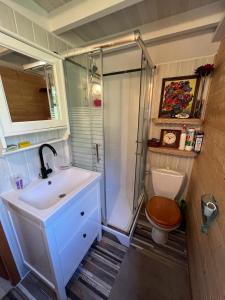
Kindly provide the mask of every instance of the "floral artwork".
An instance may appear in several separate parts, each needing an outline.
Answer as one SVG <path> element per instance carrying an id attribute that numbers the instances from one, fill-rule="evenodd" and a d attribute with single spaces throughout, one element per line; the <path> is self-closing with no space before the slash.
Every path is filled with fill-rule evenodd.
<path id="1" fill-rule="evenodd" d="M 163 79 L 161 98 L 159 113 L 159 117 L 170 118 L 170 117 L 185 118 L 191 118 L 195 99 L 197 94 L 199 83 L 199 77 L 191 75 L 191 76 L 172 78 L 167 78 Z"/>

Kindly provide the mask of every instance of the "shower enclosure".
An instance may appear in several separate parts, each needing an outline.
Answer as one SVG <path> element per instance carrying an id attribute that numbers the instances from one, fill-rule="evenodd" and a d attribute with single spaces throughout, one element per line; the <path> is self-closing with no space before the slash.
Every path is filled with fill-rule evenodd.
<path id="1" fill-rule="evenodd" d="M 139 35 L 135 34 L 131 36 L 104 44 L 77 50 L 67 55 L 64 66 L 67 86 L 69 117 L 71 132 L 70 140 L 72 162 L 74 166 L 97 171 L 102 173 L 101 191 L 102 209 L 102 222 L 108 228 L 129 235 L 137 212 L 145 196 L 145 173 L 151 93 L 152 87 L 154 66 Z M 106 59 L 105 49 L 122 45 L 133 44 L 140 47 L 140 64 L 139 68 L 104 73 L 104 66 Z"/>

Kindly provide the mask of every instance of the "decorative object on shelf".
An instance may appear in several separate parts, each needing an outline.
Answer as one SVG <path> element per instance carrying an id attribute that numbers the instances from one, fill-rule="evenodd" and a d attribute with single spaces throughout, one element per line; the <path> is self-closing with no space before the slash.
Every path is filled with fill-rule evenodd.
<path id="1" fill-rule="evenodd" d="M 180 138 L 179 146 L 179 150 L 184 150 L 185 148 L 186 138 L 187 134 L 186 125 L 183 125 L 182 128 L 182 130 Z"/>
<path id="2" fill-rule="evenodd" d="M 217 216 L 218 216 L 219 212 L 218 206 L 216 201 L 213 195 L 211 194 L 206 194 L 201 196 L 201 203 L 202 219 L 203 223 L 201 226 L 201 231 L 204 233 L 208 233 L 208 230 L 210 226 Z"/>
<path id="3" fill-rule="evenodd" d="M 11 145 L 7 145 L 6 151 L 13 151 L 18 149 L 18 145 L 14 144 L 9 144 Z"/>
<path id="4" fill-rule="evenodd" d="M 153 139 L 148 140 L 148 147 L 159 147 L 160 145 L 160 140 L 155 138 L 151 138 Z"/>
<path id="5" fill-rule="evenodd" d="M 182 130 L 165 129 L 161 129 L 160 144 L 161 147 L 178 148 L 179 146 L 181 131 Z"/>
<path id="6" fill-rule="evenodd" d="M 31 142 L 29 141 L 23 141 L 18 143 L 18 148 L 23 148 L 31 146 Z"/>
<path id="7" fill-rule="evenodd" d="M 187 131 L 187 135 L 185 145 L 185 150 L 188 151 L 192 151 L 193 147 L 195 133 L 195 129 L 191 128 L 190 127 Z"/>
<path id="8" fill-rule="evenodd" d="M 189 118 L 193 116 L 193 110 L 194 108 L 199 86 L 199 80 L 200 82 L 199 76 L 195 75 L 186 76 L 169 78 L 164 78 L 162 82 L 161 101 L 160 99 L 159 116 L 161 118 Z"/>
<path id="9" fill-rule="evenodd" d="M 207 77 L 211 75 L 213 72 L 215 68 L 213 64 L 208 64 L 200 66 L 195 70 L 195 74 L 200 77 L 200 93 L 198 98 L 195 103 L 194 111 L 193 116 L 196 118 L 200 118 L 203 105 L 203 97 L 206 81 Z"/>
<path id="10" fill-rule="evenodd" d="M 94 106 L 97 107 L 101 107 L 101 100 L 96 98 L 93 102 L 94 102 Z"/>
<path id="11" fill-rule="evenodd" d="M 198 131 L 195 133 L 194 148 L 193 150 L 198 153 L 200 153 L 203 141 L 204 136 L 204 132 L 202 131 Z"/>

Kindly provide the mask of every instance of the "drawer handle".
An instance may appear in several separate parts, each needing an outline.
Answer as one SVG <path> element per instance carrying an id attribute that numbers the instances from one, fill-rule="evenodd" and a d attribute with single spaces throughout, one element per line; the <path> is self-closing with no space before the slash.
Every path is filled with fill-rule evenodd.
<path id="1" fill-rule="evenodd" d="M 84 211 L 83 211 L 79 214 L 82 216 L 84 216 Z"/>
<path id="2" fill-rule="evenodd" d="M 87 234 L 85 234 L 87 233 L 83 234 L 83 238 L 86 238 Z"/>

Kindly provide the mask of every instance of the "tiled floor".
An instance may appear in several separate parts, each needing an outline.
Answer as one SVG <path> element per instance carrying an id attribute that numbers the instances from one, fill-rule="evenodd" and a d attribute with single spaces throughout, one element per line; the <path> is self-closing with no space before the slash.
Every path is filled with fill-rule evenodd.
<path id="1" fill-rule="evenodd" d="M 133 236 L 131 245 L 129 249 L 121 245 L 114 236 L 104 232 L 102 241 L 94 243 L 67 286 L 68 299 L 77 300 L 149 300 L 190 300 L 189 281 L 187 266 L 186 236 L 184 232 L 178 230 L 170 233 L 168 243 L 164 245 L 159 245 L 155 244 L 151 237 L 151 226 L 142 210 L 139 215 Z M 56 299 L 54 293 L 33 275 L 29 274 L 11 294 L 4 298 L 4 300 L 26 300 L 30 299 L 35 300 L 45 300 Z"/>

